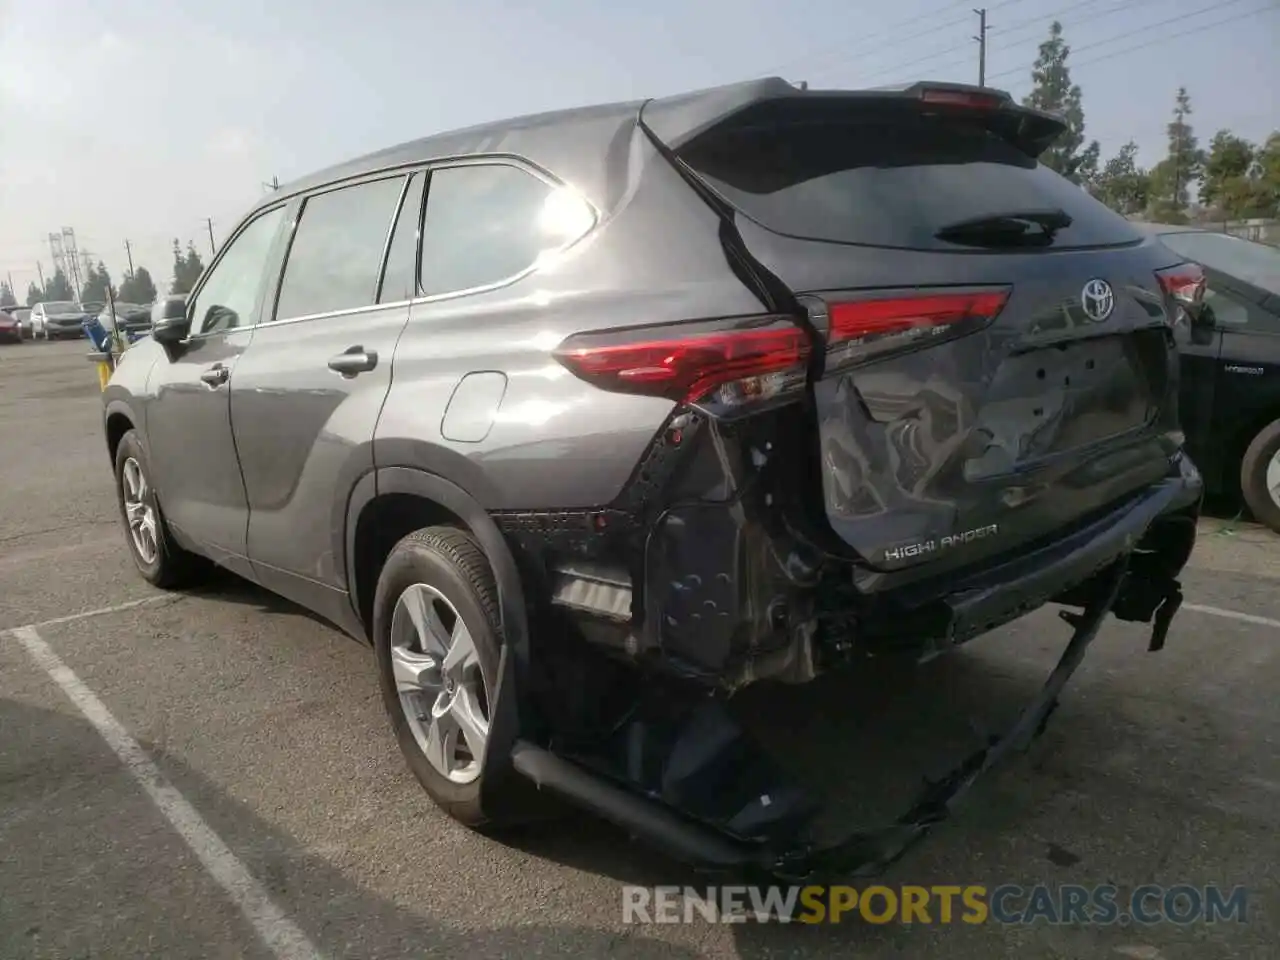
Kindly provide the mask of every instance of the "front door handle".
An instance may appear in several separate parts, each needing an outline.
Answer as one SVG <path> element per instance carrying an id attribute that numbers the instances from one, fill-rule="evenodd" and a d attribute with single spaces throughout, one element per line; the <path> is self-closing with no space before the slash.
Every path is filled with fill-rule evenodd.
<path id="1" fill-rule="evenodd" d="M 210 387 L 217 387 L 225 383 L 229 379 L 230 373 L 230 369 L 222 363 L 216 363 L 200 373 L 200 380 Z"/>
<path id="2" fill-rule="evenodd" d="M 376 351 L 370 350 L 366 351 L 362 346 L 357 345 L 349 348 L 337 356 L 330 358 L 327 365 L 332 370 L 348 378 L 373 370 L 377 366 L 378 358 Z"/>

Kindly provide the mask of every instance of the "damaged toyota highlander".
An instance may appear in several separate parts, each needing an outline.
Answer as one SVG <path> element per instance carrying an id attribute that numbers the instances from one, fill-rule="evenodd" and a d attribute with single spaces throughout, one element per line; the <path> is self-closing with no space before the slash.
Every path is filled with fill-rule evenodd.
<path id="1" fill-rule="evenodd" d="M 351 161 L 273 192 L 243 219 L 188 298 L 157 304 L 152 336 L 129 349 L 104 392 L 104 421 L 130 553 L 147 581 L 176 588 L 215 562 L 314 611 L 371 645 L 390 722 L 410 769 L 442 809 L 476 827 L 550 815 L 568 800 L 699 866 L 798 877 L 876 871 L 945 816 L 979 774 L 1038 735 L 1070 674 L 1108 616 L 1151 624 L 1150 649 L 1159 649 L 1181 598 L 1178 577 L 1192 550 L 1202 488 L 1177 421 L 1179 319 L 1199 307 L 1200 272 L 1036 160 L 1065 126 L 990 89 L 932 84 L 857 92 L 807 90 L 773 78 L 677 96 L 524 117 L 421 139 Z M 984 744 L 891 825 L 817 842 L 818 801 L 736 723 L 726 701 L 749 683 L 801 683 L 890 652 L 926 660 L 1051 602 L 1066 620 L 1061 662 L 1009 732 Z"/>

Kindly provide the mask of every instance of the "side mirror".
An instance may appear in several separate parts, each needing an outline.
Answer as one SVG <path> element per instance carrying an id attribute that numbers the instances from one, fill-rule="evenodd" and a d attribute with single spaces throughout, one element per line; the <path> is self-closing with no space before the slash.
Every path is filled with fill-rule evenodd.
<path id="1" fill-rule="evenodd" d="M 190 323 L 187 312 L 187 304 L 185 298 L 168 298 L 154 305 L 152 312 L 152 337 L 156 342 L 166 345 L 174 345 L 186 340 L 190 331 Z"/>

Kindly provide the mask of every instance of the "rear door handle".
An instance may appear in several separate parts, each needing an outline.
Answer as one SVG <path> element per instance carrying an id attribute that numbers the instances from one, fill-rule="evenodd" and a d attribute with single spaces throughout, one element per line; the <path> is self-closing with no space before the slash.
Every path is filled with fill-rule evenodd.
<path id="1" fill-rule="evenodd" d="M 332 370 L 348 378 L 373 370 L 377 366 L 378 358 L 376 351 L 370 350 L 366 351 L 362 346 L 357 345 L 349 348 L 337 356 L 330 358 L 327 365 Z"/>
<path id="2" fill-rule="evenodd" d="M 216 363 L 200 373 L 200 380 L 210 387 L 217 387 L 225 383 L 229 379 L 230 373 L 230 369 L 222 363 Z"/>

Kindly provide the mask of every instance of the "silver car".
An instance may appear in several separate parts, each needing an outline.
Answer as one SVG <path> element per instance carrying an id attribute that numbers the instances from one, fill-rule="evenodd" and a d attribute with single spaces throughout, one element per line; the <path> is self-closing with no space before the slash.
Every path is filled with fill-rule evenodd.
<path id="1" fill-rule="evenodd" d="M 32 309 L 31 320 L 33 338 L 48 340 L 84 337 L 82 324 L 88 315 L 82 305 L 73 301 L 50 301 L 35 304 Z"/>

